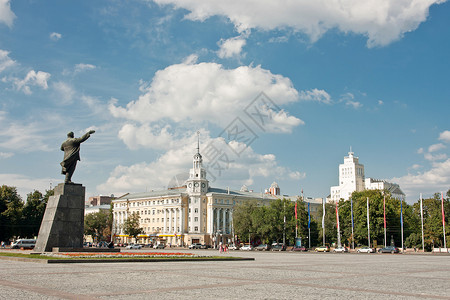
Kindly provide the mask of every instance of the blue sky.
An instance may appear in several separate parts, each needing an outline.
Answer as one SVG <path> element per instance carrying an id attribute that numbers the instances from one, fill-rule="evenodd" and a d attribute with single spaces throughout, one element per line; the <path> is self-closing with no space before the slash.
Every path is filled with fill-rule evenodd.
<path id="1" fill-rule="evenodd" d="M 58 149 L 70 130 L 78 137 L 91 128 L 97 132 L 82 145 L 81 156 L 73 180 L 87 186 L 87 196 L 156 190 L 170 186 L 175 175 L 182 179 L 191 166 L 199 131 L 201 148 L 212 186 L 238 189 L 244 184 L 256 191 L 263 190 L 276 180 L 283 194 L 299 194 L 302 189 L 308 197 L 327 197 L 331 186 L 338 184 L 338 166 L 351 147 L 365 167 L 365 176 L 389 180 L 400 184 L 410 202 L 450 188 L 450 124 L 448 120 L 450 92 L 450 3 L 445 1 L 382 0 L 356 1 L 252 1 L 139 0 L 121 1 L 70 1 L 0 0 L 0 173 L 0 184 L 16 186 L 23 197 L 35 189 L 42 191 L 63 181 L 59 164 L 64 154 Z"/>

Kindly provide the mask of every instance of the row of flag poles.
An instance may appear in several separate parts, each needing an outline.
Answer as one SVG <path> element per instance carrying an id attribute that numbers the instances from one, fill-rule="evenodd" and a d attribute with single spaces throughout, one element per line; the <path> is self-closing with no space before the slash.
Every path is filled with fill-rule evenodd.
<path id="1" fill-rule="evenodd" d="M 441 203 L 442 219 L 444 242 L 444 248 L 446 248 L 445 218 L 444 203 L 444 194 L 445 193 L 441 192 Z M 387 235 L 386 231 L 387 227 L 386 216 L 386 199 L 384 194 L 383 199 L 383 209 L 384 231 L 384 247 L 388 246 L 387 245 Z M 424 238 L 423 211 L 423 207 L 422 192 L 420 195 L 421 227 L 422 229 L 422 247 L 424 252 Z M 351 229 L 352 249 L 354 249 L 354 228 L 353 205 L 353 200 L 354 199 L 350 198 L 351 204 Z M 323 245 L 325 245 L 325 207 L 326 199 L 322 198 L 323 210 L 322 221 L 323 241 Z M 341 247 L 340 233 L 339 210 L 338 205 L 336 205 L 336 218 L 338 238 L 338 246 Z M 369 199 L 367 196 L 367 217 L 368 239 L 368 246 L 371 247 L 370 236 Z M 403 242 L 404 240 L 403 231 L 403 208 L 402 201 L 400 201 L 401 210 L 400 213 L 401 233 L 402 247 L 402 253 L 404 248 Z M 311 221 L 310 208 L 310 204 L 308 201 L 308 234 L 309 248 L 311 248 L 310 235 L 310 227 Z M 295 204 L 296 233 L 296 238 L 298 235 L 298 226 L 297 201 Z M 302 199 L 304 202 L 303 193 L 303 188 L 302 191 Z"/>

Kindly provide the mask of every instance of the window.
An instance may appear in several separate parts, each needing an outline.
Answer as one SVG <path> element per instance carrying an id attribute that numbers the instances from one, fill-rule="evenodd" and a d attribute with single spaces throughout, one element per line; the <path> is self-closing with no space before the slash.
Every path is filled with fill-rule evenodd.
<path id="1" fill-rule="evenodd" d="M 195 226 L 194 229 L 194 231 L 198 231 L 198 226 Z"/>
<path id="2" fill-rule="evenodd" d="M 195 217 L 194 220 L 196 222 L 198 222 L 198 217 Z"/>
<path id="3" fill-rule="evenodd" d="M 195 208 L 195 213 L 198 213 L 198 208 Z"/>

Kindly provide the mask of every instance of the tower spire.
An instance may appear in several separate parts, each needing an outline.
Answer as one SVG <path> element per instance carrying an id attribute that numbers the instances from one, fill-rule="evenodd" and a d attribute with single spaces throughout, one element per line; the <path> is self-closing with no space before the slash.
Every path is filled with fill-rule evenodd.
<path id="1" fill-rule="evenodd" d="M 199 139 L 200 131 L 197 131 L 198 142 L 197 140 L 198 143 L 197 144 L 197 153 L 201 153 L 199 151 Z"/>

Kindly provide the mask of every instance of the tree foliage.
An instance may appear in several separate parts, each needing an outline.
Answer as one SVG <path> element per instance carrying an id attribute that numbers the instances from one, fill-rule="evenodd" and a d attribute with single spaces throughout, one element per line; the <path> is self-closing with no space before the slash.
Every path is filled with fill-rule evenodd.
<path id="1" fill-rule="evenodd" d="M 140 218 L 138 213 L 133 212 L 125 221 L 123 225 L 124 227 L 124 233 L 135 238 L 136 242 L 137 241 L 137 237 L 144 232 L 143 228 L 140 227 L 140 221 L 139 223 Z"/>
<path id="2" fill-rule="evenodd" d="M 84 235 L 91 235 L 94 240 L 98 241 L 108 241 L 111 233 L 110 227 L 111 221 L 111 216 L 109 211 L 100 210 L 99 212 L 91 213 L 86 215 L 84 221 Z"/>

